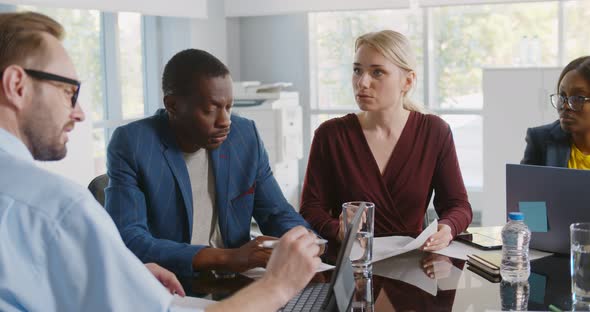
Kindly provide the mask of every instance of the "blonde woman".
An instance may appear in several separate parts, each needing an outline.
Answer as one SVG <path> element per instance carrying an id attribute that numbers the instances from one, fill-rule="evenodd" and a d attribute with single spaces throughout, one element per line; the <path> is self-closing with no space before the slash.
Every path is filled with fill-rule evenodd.
<path id="1" fill-rule="evenodd" d="M 398 32 L 386 30 L 363 35 L 356 39 L 352 79 L 354 95 L 361 112 L 326 121 L 316 130 L 311 149 L 302 195 L 301 214 L 321 236 L 330 240 L 328 251 L 331 259 L 337 253 L 343 229 L 341 210 L 341 203 L 361 200 L 375 203 L 375 235 L 416 234 L 421 231 L 426 210 L 434 190 L 434 205 L 439 217 L 438 232 L 432 235 L 422 248 L 431 252 L 446 247 L 455 236 L 465 230 L 472 220 L 472 213 L 458 163 L 450 126 L 437 116 L 424 113 L 421 106 L 411 101 L 408 96 L 416 81 L 416 61 L 408 39 Z"/>

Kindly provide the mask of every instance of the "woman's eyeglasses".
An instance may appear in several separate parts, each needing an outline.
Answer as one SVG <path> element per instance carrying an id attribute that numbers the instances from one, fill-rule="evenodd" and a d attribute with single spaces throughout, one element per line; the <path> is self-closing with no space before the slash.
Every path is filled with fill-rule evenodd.
<path id="1" fill-rule="evenodd" d="M 571 110 L 576 111 L 581 111 L 584 104 L 590 101 L 590 97 L 581 96 L 575 95 L 567 97 L 563 95 L 557 94 L 551 94 L 550 97 L 551 103 L 553 107 L 559 110 L 563 110 L 566 102 L 568 103 Z"/>

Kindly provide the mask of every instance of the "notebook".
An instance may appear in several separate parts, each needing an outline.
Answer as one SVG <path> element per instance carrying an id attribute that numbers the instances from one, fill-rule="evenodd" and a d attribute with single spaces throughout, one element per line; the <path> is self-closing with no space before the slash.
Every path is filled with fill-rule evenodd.
<path id="1" fill-rule="evenodd" d="M 498 253 L 486 253 L 484 254 L 478 254 L 468 255 L 468 259 L 467 263 L 470 270 L 492 282 L 501 282 L 500 269 L 502 255 Z"/>

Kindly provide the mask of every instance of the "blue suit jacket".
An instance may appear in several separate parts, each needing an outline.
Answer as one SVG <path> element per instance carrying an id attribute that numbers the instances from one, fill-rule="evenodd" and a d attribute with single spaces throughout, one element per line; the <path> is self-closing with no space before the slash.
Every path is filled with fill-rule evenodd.
<path id="1" fill-rule="evenodd" d="M 560 126 L 559 119 L 553 123 L 537 127 L 527 129 L 526 140 L 527 144 L 521 164 L 560 167 L 566 167 L 570 156 L 571 148 L 570 135 L 563 131 Z"/>
<path id="2" fill-rule="evenodd" d="M 105 191 L 105 207 L 115 222 L 126 245 L 144 262 L 156 262 L 180 275 L 193 274 L 192 259 L 203 246 L 190 245 L 193 219 L 193 205 L 191 185 L 184 157 L 169 127 L 167 111 L 160 109 L 154 116 L 134 122 L 116 129 L 108 147 L 107 164 L 110 181 Z M 225 142 L 218 148 L 209 152 L 215 177 L 216 201 L 220 231 L 226 248 L 237 248 L 250 240 L 250 224 L 253 216 L 264 234 L 279 237 L 294 226 L 301 225 L 310 227 L 285 199 L 271 171 L 267 154 L 257 132 L 254 122 L 237 116 L 231 116 L 231 131 Z"/>

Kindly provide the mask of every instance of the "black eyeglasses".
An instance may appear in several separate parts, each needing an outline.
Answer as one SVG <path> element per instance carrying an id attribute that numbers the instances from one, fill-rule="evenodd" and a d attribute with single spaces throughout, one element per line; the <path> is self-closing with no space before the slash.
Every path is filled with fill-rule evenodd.
<path id="1" fill-rule="evenodd" d="M 36 79 L 43 80 L 51 81 L 55 81 L 72 85 L 77 87 L 76 88 L 71 97 L 71 102 L 72 108 L 75 108 L 81 85 L 81 82 L 76 80 L 65 77 L 58 75 L 36 70 L 28 69 L 23 70 L 30 76 Z"/>
<path id="2" fill-rule="evenodd" d="M 590 101 L 590 97 L 580 96 L 575 95 L 567 97 L 559 94 L 551 94 L 550 99 L 553 107 L 559 110 L 563 110 L 566 102 L 568 103 L 571 110 L 576 111 L 582 111 L 583 106 L 586 102 Z"/>

